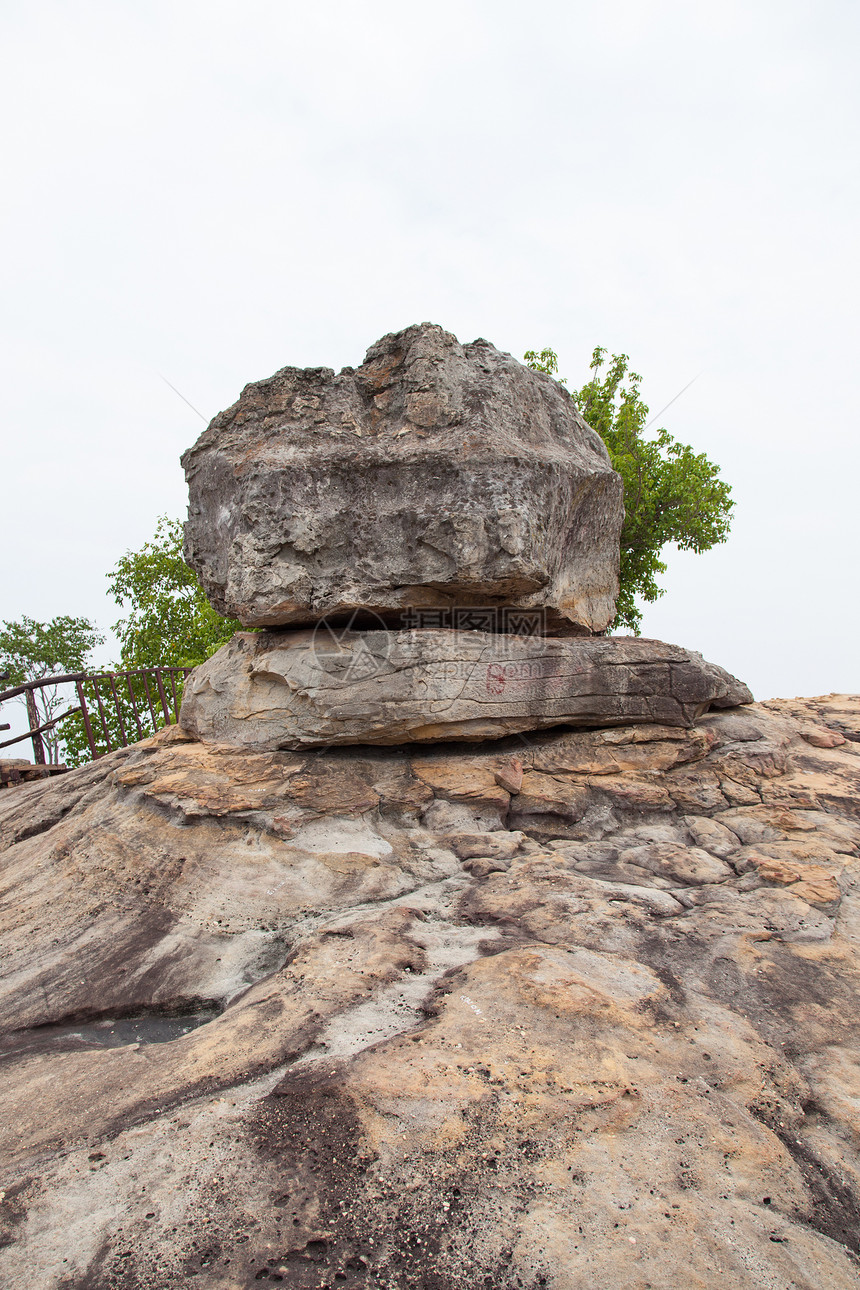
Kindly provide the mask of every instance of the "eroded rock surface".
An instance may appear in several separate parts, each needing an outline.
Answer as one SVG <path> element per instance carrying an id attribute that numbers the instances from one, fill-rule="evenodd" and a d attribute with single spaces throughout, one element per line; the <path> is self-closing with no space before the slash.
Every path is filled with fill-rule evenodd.
<path id="1" fill-rule="evenodd" d="M 250 626 L 308 623 L 369 610 L 396 624 L 408 607 L 503 606 L 544 611 L 551 631 L 601 632 L 614 617 L 623 508 L 621 482 L 599 437 L 579 416 L 569 395 L 550 377 L 532 371 L 482 339 L 463 345 L 438 326 L 423 324 L 379 340 L 357 370 L 287 369 L 246 387 L 237 403 L 219 415 L 183 459 L 190 491 L 185 553 L 216 608 Z"/>
<path id="2" fill-rule="evenodd" d="M 524 638 L 473 631 L 440 630 L 333 632 L 326 624 L 312 631 L 240 633 L 193 673 L 185 687 L 181 717 L 182 727 L 200 739 L 267 751 L 318 745 L 382 744 L 487 739 L 559 725 L 608 726 L 652 722 L 687 727 L 710 706 L 725 707 L 753 702 L 750 690 L 725 670 L 680 647 L 641 638 Z"/>
<path id="3" fill-rule="evenodd" d="M 797 1287 L 856 1290 L 860 1265 L 860 1018 L 860 776 L 858 703 L 836 696 L 708 713 L 690 730 L 650 722 L 615 730 L 555 732 L 476 745 L 259 753 L 196 743 L 176 729 L 55 780 L 0 794 L 3 898 L 0 1072 L 2 1181 L 0 1283 L 16 1290 L 258 1286 L 555 1290 Z M 182 1036 L 100 1047 L 86 1026 L 193 1014 L 213 1017 Z M 835 746 L 808 741 L 807 728 L 843 736 Z"/>

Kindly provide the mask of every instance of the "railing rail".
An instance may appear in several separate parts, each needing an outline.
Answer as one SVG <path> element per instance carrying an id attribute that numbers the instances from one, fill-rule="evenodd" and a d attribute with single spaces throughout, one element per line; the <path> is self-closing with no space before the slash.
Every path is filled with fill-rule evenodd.
<path id="1" fill-rule="evenodd" d="M 94 760 L 117 747 L 125 747 L 156 732 L 160 728 L 178 722 L 182 684 L 191 671 L 191 667 L 155 667 L 44 676 L 0 692 L 0 703 L 25 695 L 28 720 L 28 731 L 0 743 L 0 749 L 28 740 L 32 741 L 34 761 L 38 765 L 47 766 L 44 735 L 69 717 L 80 714 L 90 751 Z M 46 721 L 40 720 L 35 697 L 37 690 L 65 686 L 74 685 L 78 704 Z"/>

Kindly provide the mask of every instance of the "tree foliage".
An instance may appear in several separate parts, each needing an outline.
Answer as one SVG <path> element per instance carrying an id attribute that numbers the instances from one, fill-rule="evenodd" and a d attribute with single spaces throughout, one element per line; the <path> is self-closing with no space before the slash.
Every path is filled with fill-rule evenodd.
<path id="1" fill-rule="evenodd" d="M 639 633 L 643 613 L 637 598 L 649 604 L 664 594 L 656 578 L 667 570 L 660 554 L 669 542 L 681 549 L 701 552 L 727 540 L 733 506 L 730 486 L 720 479 L 719 468 L 704 455 L 677 441 L 663 428 L 646 437 L 649 409 L 640 396 L 641 377 L 630 369 L 627 354 L 614 355 L 607 361 L 607 350 L 597 347 L 592 354 L 590 379 L 571 396 L 583 417 L 602 437 L 615 470 L 621 475 L 624 486 L 625 517 L 621 534 L 620 589 L 614 626 Z M 557 356 L 550 348 L 540 352 L 528 351 L 524 357 L 529 366 L 557 378 Z"/>
<path id="2" fill-rule="evenodd" d="M 120 659 L 113 670 L 161 667 L 192 667 L 206 660 L 240 628 L 238 621 L 223 618 L 212 608 L 197 578 L 182 556 L 182 520 L 159 517 L 153 539 L 134 552 L 127 551 L 108 575 L 110 593 L 120 608 L 127 608 L 129 613 L 112 627 L 120 642 Z M 116 679 L 116 699 L 106 693 L 104 681 L 89 683 L 85 690 L 91 713 L 91 726 L 97 749 L 101 753 L 131 738 L 149 734 L 165 725 L 155 681 L 138 676 Z M 63 724 L 66 737 L 65 760 L 71 766 L 90 759 L 89 745 L 81 718 L 72 716 Z M 162 678 L 169 708 L 181 703 L 182 679 L 176 675 Z M 95 693 L 98 685 L 106 702 L 100 707 Z"/>
<path id="3" fill-rule="evenodd" d="M 194 572 L 186 563 L 182 554 L 182 521 L 162 516 L 158 521 L 154 537 L 138 551 L 126 553 L 108 576 L 110 593 L 121 608 L 129 607 L 129 614 L 112 627 L 121 641 L 121 667 L 194 666 L 206 660 L 242 626 L 237 620 L 223 618 L 212 608 Z"/>
<path id="4" fill-rule="evenodd" d="M 82 617 L 58 616 L 48 622 L 40 622 L 24 616 L 15 622 L 4 621 L 0 630 L 0 671 L 8 673 L 8 680 L 1 683 L 4 690 L 47 676 L 84 672 L 89 665 L 91 652 L 105 640 L 90 620 Z M 32 692 L 40 725 L 52 720 L 66 703 L 66 698 L 56 688 L 46 686 Z M 62 737 L 59 726 L 43 733 L 42 737 L 50 762 L 58 761 Z M 16 702 L 27 704 L 23 694 Z"/>

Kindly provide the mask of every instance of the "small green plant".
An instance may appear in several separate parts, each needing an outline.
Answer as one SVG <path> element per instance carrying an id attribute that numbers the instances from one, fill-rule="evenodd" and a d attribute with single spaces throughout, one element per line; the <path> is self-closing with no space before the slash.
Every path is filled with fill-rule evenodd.
<path id="1" fill-rule="evenodd" d="M 566 378 L 558 377 L 558 363 L 556 354 L 551 348 L 546 348 L 538 352 L 530 350 L 525 353 L 524 360 L 529 367 L 533 369 L 554 377 L 562 386 L 567 384 Z"/>

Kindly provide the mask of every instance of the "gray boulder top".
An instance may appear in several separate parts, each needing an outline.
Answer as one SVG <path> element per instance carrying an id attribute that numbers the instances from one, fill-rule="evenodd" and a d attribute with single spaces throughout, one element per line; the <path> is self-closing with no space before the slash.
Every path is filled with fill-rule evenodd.
<path id="1" fill-rule="evenodd" d="M 550 377 L 527 368 L 483 339 L 464 345 L 444 329 L 426 322 L 380 339 L 358 369 L 284 368 L 269 379 L 246 386 L 237 404 L 219 414 L 183 458 L 190 494 L 185 553 L 216 609 L 254 627 L 312 623 L 371 610 L 395 626 L 406 609 L 452 609 L 457 606 L 508 606 L 540 611 L 546 632 L 584 634 L 602 631 L 614 617 L 623 504 L 621 482 L 598 435 L 581 419 L 569 394 Z"/>

